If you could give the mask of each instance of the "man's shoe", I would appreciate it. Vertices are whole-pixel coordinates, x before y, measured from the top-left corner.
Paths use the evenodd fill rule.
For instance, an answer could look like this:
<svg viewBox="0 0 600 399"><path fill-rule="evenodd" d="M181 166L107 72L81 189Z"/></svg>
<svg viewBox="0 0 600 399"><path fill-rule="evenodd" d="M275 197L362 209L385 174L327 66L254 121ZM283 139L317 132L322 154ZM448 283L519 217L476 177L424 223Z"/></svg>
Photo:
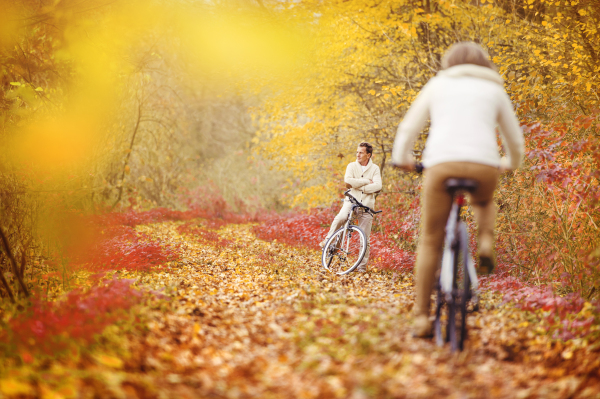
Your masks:
<svg viewBox="0 0 600 399"><path fill-rule="evenodd" d="M433 338L433 331L432 324L429 319L428 315L419 315L414 317L412 337L416 338Z"/></svg>
<svg viewBox="0 0 600 399"><path fill-rule="evenodd" d="M324 247L327 242L327 238L325 239L319 243L319 245L322 249Z"/></svg>
<svg viewBox="0 0 600 399"><path fill-rule="evenodd" d="M367 273L367 269L365 268L357 268L355 271L359 273Z"/></svg>
<svg viewBox="0 0 600 399"><path fill-rule="evenodd" d="M490 256L479 255L479 263L478 274L483 275L488 275L492 274L495 268L494 259Z"/></svg>

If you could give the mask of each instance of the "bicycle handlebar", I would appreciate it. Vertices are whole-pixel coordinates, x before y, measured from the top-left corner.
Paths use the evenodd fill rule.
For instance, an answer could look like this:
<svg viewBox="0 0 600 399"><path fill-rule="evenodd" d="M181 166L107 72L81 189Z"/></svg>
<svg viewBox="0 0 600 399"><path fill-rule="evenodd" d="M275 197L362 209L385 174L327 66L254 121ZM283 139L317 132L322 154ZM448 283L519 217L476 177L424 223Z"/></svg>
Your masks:
<svg viewBox="0 0 600 399"><path fill-rule="evenodd" d="M374 215L382 212L381 210L379 211L375 211L367 206L366 206L362 204L353 196L350 193L351 190L347 190L344 194L346 196L350 199L350 201L354 203L355 205L364 209L368 212Z"/></svg>

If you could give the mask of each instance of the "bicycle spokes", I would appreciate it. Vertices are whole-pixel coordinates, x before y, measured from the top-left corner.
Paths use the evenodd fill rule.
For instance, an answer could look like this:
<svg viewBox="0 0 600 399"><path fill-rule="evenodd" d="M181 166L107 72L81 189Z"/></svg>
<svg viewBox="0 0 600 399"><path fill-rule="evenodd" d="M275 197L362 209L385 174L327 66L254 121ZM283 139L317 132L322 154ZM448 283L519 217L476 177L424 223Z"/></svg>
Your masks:
<svg viewBox="0 0 600 399"><path fill-rule="evenodd" d="M347 274L355 269L363 258L366 250L366 241L364 233L357 226L351 225L335 232L331 239L327 242L323 252L323 267L336 274Z"/></svg>

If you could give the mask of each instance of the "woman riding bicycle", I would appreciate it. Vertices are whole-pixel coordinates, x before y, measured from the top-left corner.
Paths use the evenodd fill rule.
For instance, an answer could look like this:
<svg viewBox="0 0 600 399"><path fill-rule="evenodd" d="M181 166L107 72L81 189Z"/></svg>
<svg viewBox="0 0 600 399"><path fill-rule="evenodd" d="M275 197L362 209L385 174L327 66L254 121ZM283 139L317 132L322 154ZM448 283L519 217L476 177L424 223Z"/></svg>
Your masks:
<svg viewBox="0 0 600 399"><path fill-rule="evenodd" d="M451 208L452 198L445 188L444 182L449 178L463 178L476 180L479 187L469 196L478 226L478 237L479 273L488 274L493 271L495 262L493 258L495 211L493 195L500 172L519 168L523 152L523 136L510 100L503 87L503 80L483 49L475 43L462 42L452 46L442 58L442 70L425 85L407 113L398 128L392 153L392 163L404 169L414 170L414 160L412 156L413 142L429 118L431 123L422 162L426 170L423 186L421 208L421 234L417 250L416 271L416 296L414 330L413 335L417 337L429 337L432 333L429 319L430 299L436 271L441 261L446 222ZM495 125L499 125L507 153L507 159L499 157Z"/></svg>

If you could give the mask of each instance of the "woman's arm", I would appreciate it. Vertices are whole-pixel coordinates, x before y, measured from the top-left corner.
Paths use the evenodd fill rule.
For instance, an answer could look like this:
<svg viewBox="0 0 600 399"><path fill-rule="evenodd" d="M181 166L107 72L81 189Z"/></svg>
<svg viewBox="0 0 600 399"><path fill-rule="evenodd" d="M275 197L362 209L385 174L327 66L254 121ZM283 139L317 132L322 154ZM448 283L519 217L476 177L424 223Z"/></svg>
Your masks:
<svg viewBox="0 0 600 399"><path fill-rule="evenodd" d="M524 142L522 130L513 110L512 104L507 94L502 90L502 98L500 102L500 107L497 121L500 127L502 138L506 145L506 149L508 158L508 166L513 170L517 169L520 166L524 151Z"/></svg>
<svg viewBox="0 0 600 399"><path fill-rule="evenodd" d="M429 117L429 106L432 89L431 81L425 85L405 115L397 130L392 153L392 163L396 165L407 166L412 166L414 162L412 155L412 151L415 139L424 126Z"/></svg>

